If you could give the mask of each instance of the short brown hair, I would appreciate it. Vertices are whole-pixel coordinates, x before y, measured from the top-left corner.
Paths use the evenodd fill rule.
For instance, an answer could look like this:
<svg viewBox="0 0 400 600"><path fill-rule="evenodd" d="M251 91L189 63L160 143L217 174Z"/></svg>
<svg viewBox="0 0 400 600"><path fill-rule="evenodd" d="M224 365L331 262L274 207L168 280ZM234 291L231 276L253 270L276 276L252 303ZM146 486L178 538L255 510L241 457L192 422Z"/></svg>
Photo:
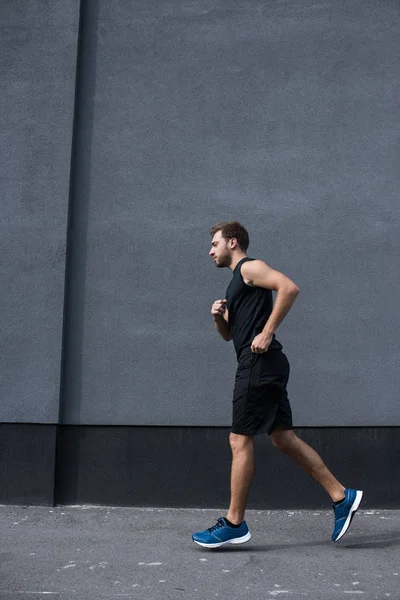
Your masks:
<svg viewBox="0 0 400 600"><path fill-rule="evenodd" d="M210 231L212 238L220 230L222 234L222 237L226 240L236 238L239 246L245 253L249 245L249 236L247 230L237 221L231 221L229 222L221 222L213 226Z"/></svg>

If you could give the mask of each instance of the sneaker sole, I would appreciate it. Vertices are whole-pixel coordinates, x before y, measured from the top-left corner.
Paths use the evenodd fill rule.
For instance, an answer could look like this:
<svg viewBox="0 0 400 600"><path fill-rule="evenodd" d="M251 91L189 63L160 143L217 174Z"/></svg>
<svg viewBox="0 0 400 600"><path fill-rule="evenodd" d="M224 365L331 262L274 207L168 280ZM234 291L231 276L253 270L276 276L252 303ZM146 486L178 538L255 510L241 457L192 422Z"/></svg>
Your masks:
<svg viewBox="0 0 400 600"><path fill-rule="evenodd" d="M347 531L356 512L357 511L363 496L363 492L361 491L357 491L356 493L356 497L350 509L349 514L341 531L337 538L334 541L336 542L340 540Z"/></svg>
<svg viewBox="0 0 400 600"><path fill-rule="evenodd" d="M252 536L251 535L249 531L246 535L239 538L235 538L217 543L213 543L209 544L202 542L200 542L192 538L195 543L203 547L210 548L217 548L227 544L242 544L250 540Z"/></svg>

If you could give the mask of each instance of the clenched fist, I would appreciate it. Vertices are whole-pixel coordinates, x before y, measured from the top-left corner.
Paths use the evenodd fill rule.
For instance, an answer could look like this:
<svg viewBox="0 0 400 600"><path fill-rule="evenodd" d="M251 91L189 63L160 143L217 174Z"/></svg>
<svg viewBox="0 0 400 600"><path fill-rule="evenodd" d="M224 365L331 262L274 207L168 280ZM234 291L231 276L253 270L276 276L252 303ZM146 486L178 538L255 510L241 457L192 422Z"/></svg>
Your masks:
<svg viewBox="0 0 400 600"><path fill-rule="evenodd" d="M214 319L223 318L224 312L225 314L227 301L226 299L220 299L222 300L217 300L213 303L211 311L211 313Z"/></svg>

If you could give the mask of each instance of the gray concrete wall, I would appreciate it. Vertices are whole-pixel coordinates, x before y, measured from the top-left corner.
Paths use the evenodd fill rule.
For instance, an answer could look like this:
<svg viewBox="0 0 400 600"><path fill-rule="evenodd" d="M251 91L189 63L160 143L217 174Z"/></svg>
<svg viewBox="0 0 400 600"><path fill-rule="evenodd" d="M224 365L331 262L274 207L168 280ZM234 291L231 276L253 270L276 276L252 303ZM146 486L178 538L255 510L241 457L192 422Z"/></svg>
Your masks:
<svg viewBox="0 0 400 600"><path fill-rule="evenodd" d="M287 1L216 2L209 0L160 2L119 0L86 3L85 74L80 109L87 119L77 152L81 158L75 177L73 256L70 273L68 332L62 422L73 424L229 425L231 393L235 364L233 348L218 338L208 313L213 300L224 296L231 272L216 271L208 257L210 226L218 220L239 218L251 233L250 256L259 257L291 276L302 289L292 313L277 332L293 365L290 390L297 425L400 425L399 389L398 258L398 169L396 146L399 133L399 10L395 3Z"/></svg>
<svg viewBox="0 0 400 600"><path fill-rule="evenodd" d="M66 240L70 167L79 7L79 0L23 0L17 2L4 0L0 4L0 60L1 168L0 172L1 200L0 238L1 244L0 302L1 306L0 395L0 420L14 422L58 422Z"/></svg>
<svg viewBox="0 0 400 600"><path fill-rule="evenodd" d="M229 425L235 359L232 345L222 341L214 331L209 312L213 300L224 296L231 272L217 270L208 258L210 226L221 219L240 219L252 235L249 253L294 278L302 293L278 333L293 367L289 390L297 425L399 425L399 328L397 312L399 250L396 147L399 131L399 8L393 3L364 3L255 0L233 3L226 1L84 0L71 190L66 330L61 422L66 424ZM3 348L0 418L6 421L50 422L57 419L60 369L67 213L79 2L60 2L28 4L8 2L1 5L5 94L1 95L5 157L3 178L2 261Z"/></svg>

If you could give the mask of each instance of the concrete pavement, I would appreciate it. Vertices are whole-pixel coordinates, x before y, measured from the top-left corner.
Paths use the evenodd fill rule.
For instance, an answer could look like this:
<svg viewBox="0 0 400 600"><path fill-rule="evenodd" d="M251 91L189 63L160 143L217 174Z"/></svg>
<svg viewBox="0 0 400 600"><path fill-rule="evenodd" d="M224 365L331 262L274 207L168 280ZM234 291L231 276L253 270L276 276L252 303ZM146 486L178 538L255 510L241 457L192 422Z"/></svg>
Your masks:
<svg viewBox="0 0 400 600"><path fill-rule="evenodd" d="M32 507L2 506L0 510L0 528L2 543L0 554L0 600L24 600L38 598L53 598L57 600L173 600L177 599L212 600L246 600L279 598L325 600L335 600L358 597L364 599L400 599L400 510L359 510L349 531L338 544L330 541L333 524L333 511L247 511L247 519L253 538L243 546L229 546L214 550L203 549L191 541L191 532L209 527L223 514L223 510L101 507Z"/></svg>

